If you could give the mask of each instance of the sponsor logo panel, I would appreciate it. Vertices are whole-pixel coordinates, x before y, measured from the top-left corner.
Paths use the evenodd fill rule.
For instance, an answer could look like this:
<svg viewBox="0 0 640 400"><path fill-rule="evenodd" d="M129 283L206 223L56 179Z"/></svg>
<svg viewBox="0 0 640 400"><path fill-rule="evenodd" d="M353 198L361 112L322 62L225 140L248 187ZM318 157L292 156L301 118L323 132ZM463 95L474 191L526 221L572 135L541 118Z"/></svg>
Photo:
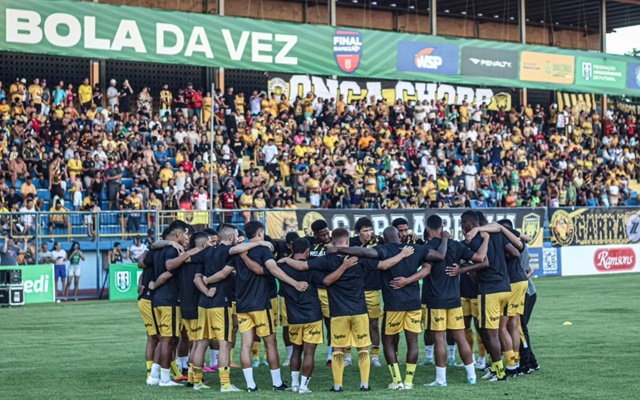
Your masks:
<svg viewBox="0 0 640 400"><path fill-rule="evenodd" d="M338 67L344 72L349 74L355 72L359 66L362 58L363 50L363 43L362 36L359 31L336 30L336 31L333 37L333 53Z"/></svg>
<svg viewBox="0 0 640 400"><path fill-rule="evenodd" d="M604 87L624 88L626 83L627 68L625 62L621 61L584 57L577 57L576 62L576 84L580 84Z"/></svg>
<svg viewBox="0 0 640 400"><path fill-rule="evenodd" d="M463 47L461 51L461 75L476 76L499 78L517 79L518 75L519 61L519 55L517 51L497 50L488 48L468 47Z"/></svg>
<svg viewBox="0 0 640 400"><path fill-rule="evenodd" d="M565 84L573 84L575 76L575 57L573 56L525 51L521 53L520 70L520 80L539 82Z"/></svg>
<svg viewBox="0 0 640 400"><path fill-rule="evenodd" d="M452 75L458 74L459 56L459 46L419 42L402 41L398 44L397 63L397 71Z"/></svg>

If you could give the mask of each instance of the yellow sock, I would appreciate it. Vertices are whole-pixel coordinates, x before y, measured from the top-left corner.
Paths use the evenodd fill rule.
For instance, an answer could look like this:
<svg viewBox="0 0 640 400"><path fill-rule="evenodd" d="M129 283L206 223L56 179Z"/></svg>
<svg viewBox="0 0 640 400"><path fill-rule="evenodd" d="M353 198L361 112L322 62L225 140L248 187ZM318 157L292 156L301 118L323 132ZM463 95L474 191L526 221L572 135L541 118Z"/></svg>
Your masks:
<svg viewBox="0 0 640 400"><path fill-rule="evenodd" d="M259 359L260 351L260 342L256 342L254 341L251 348L251 354L253 359Z"/></svg>
<svg viewBox="0 0 640 400"><path fill-rule="evenodd" d="M221 386L225 389L229 387L231 383L230 378L230 368L228 367L224 367L219 369L219 375Z"/></svg>
<svg viewBox="0 0 640 400"><path fill-rule="evenodd" d="M505 377L505 372L502 360L499 360L491 363L491 370L495 373L498 378L501 379Z"/></svg>
<svg viewBox="0 0 640 400"><path fill-rule="evenodd" d="M406 368L405 382L404 380L405 385L413 385L413 379L415 374L416 368L416 364L411 364L407 363Z"/></svg>
<svg viewBox="0 0 640 400"><path fill-rule="evenodd" d="M514 356L516 364L520 362L520 355L519 351L514 351Z"/></svg>
<svg viewBox="0 0 640 400"><path fill-rule="evenodd" d="M379 349L380 351L379 347L372 347L372 356L374 357L378 357L379 355Z"/></svg>
<svg viewBox="0 0 640 400"><path fill-rule="evenodd" d="M233 358L235 349L233 348L231 349L230 350L230 362L233 362Z"/></svg>
<svg viewBox="0 0 640 400"><path fill-rule="evenodd" d="M358 351L358 365L360 373L361 380L361 384L366 384L366 387L370 386L368 385L370 374L370 369L371 367L369 354L368 350Z"/></svg>
<svg viewBox="0 0 640 400"><path fill-rule="evenodd" d="M171 371L171 375L175 377L173 378L180 378L183 376L179 369L175 360L173 362L172 360L170 367Z"/></svg>
<svg viewBox="0 0 640 400"><path fill-rule="evenodd" d="M514 367L516 366L515 355L514 357L514 352L513 350L509 350L504 352L503 353L506 363L507 367Z"/></svg>
<svg viewBox="0 0 640 400"><path fill-rule="evenodd" d="M203 371L202 367L198 367L194 366L193 369L193 381L194 385L198 385L202 384L203 375Z"/></svg>
<svg viewBox="0 0 640 400"><path fill-rule="evenodd" d="M344 352L333 352L332 359L332 363L331 365L334 382L334 385L339 386L343 385L344 361Z"/></svg>
<svg viewBox="0 0 640 400"><path fill-rule="evenodd" d="M402 379L400 374L399 363L395 363L391 365L388 365L389 370L391 374L393 384L397 385L398 384L402 382Z"/></svg>
<svg viewBox="0 0 640 400"><path fill-rule="evenodd" d="M152 367L153 361L146 361L147 373L147 379L150 376Z"/></svg>
<svg viewBox="0 0 640 400"><path fill-rule="evenodd" d="M478 342L479 356L481 357L485 357L487 353L486 354L486 349L483 343L481 336L478 333L477 338Z"/></svg>
<svg viewBox="0 0 640 400"><path fill-rule="evenodd" d="M467 341L468 342L472 352L473 354L475 346L473 332L471 329L465 329L465 337Z"/></svg>
<svg viewBox="0 0 640 400"><path fill-rule="evenodd" d="M193 384L193 363L188 363L188 383L189 383Z"/></svg>

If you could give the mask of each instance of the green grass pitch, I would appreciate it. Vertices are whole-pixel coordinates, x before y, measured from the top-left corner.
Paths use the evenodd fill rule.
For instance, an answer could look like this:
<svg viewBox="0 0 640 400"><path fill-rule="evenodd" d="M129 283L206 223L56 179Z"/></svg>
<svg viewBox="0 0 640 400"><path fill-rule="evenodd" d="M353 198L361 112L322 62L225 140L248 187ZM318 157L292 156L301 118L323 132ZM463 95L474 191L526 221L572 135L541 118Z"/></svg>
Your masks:
<svg viewBox="0 0 640 400"><path fill-rule="evenodd" d="M345 372L345 392L341 394L328 393L332 383L331 370L324 365L327 347L320 347L316 359L316 369L310 384L313 393L307 397L322 399L338 397L348 399L382 396L396 399L423 398L457 400L482 399L640 399L640 384L638 378L640 367L640 273L607 276L537 279L538 301L530 326L533 347L543 371L504 382L492 383L481 381L475 386L465 384L464 368L448 367L448 388L427 388L422 385L435 379L434 366L418 367L415 378L416 390L392 393L386 390L390 378L384 360L382 368L372 368L370 383L373 391L365 394L358 391L359 379L357 366L348 367ZM144 332L135 302L100 302L65 303L0 309L0 335L3 345L0 354L1 399L168 399L251 398L258 399L293 398L300 395L292 393L272 393L269 370L264 365L254 371L260 393L219 394L218 374L206 373L204 379L212 385L212 390L198 392L185 388L150 388L145 385ZM232 370L232 382L242 389L246 388L240 368ZM282 367L284 381L290 381L289 367ZM279 335L281 358L285 352ZM420 360L424 357L424 347L420 345ZM563 326L564 321L570 321L573 326ZM239 349L234 357L238 363Z"/></svg>

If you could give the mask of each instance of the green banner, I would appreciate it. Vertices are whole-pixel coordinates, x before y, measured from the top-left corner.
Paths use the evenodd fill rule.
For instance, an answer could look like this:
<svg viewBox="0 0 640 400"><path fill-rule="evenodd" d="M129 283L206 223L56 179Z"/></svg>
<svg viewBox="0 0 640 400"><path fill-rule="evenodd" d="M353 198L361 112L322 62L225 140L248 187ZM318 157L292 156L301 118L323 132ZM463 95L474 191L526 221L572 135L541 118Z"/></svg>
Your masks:
<svg viewBox="0 0 640 400"><path fill-rule="evenodd" d="M589 57L577 57L576 62L576 85L588 85L597 86L605 88L624 88L627 83L627 66L625 62L599 58Z"/></svg>
<svg viewBox="0 0 640 400"><path fill-rule="evenodd" d="M0 0L0 50L77 57L232 68L299 74L349 76L353 78L368 78L477 85L496 87L513 87L595 93L636 96L640 95L640 68L637 79L620 73L638 59L621 56L530 45L469 39L459 39L395 32L268 21L82 2L31 0ZM590 63L591 73L581 68Z"/></svg>
<svg viewBox="0 0 640 400"><path fill-rule="evenodd" d="M109 269L109 300L126 300L137 299L138 295L138 281L139 277L142 273L142 270L138 268L137 264L110 264Z"/></svg>
<svg viewBox="0 0 640 400"><path fill-rule="evenodd" d="M54 268L52 264L44 264L40 265L2 266L0 270L22 270L22 279L24 287L24 294L25 304L46 303L50 303L55 301L55 293Z"/></svg>

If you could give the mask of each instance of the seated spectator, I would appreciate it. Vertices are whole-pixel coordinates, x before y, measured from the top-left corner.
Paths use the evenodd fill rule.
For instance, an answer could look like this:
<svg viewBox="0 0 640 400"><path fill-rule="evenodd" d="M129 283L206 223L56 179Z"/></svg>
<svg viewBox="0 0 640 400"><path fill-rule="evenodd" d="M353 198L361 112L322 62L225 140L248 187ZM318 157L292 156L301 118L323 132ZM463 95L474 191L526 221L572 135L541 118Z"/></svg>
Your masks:
<svg viewBox="0 0 640 400"><path fill-rule="evenodd" d="M56 201L53 209L49 210L53 213L49 215L49 221L48 226L50 235L54 235L54 228L68 228L69 218L68 214L57 214L60 213L67 213L69 210L63 206L61 201Z"/></svg>

